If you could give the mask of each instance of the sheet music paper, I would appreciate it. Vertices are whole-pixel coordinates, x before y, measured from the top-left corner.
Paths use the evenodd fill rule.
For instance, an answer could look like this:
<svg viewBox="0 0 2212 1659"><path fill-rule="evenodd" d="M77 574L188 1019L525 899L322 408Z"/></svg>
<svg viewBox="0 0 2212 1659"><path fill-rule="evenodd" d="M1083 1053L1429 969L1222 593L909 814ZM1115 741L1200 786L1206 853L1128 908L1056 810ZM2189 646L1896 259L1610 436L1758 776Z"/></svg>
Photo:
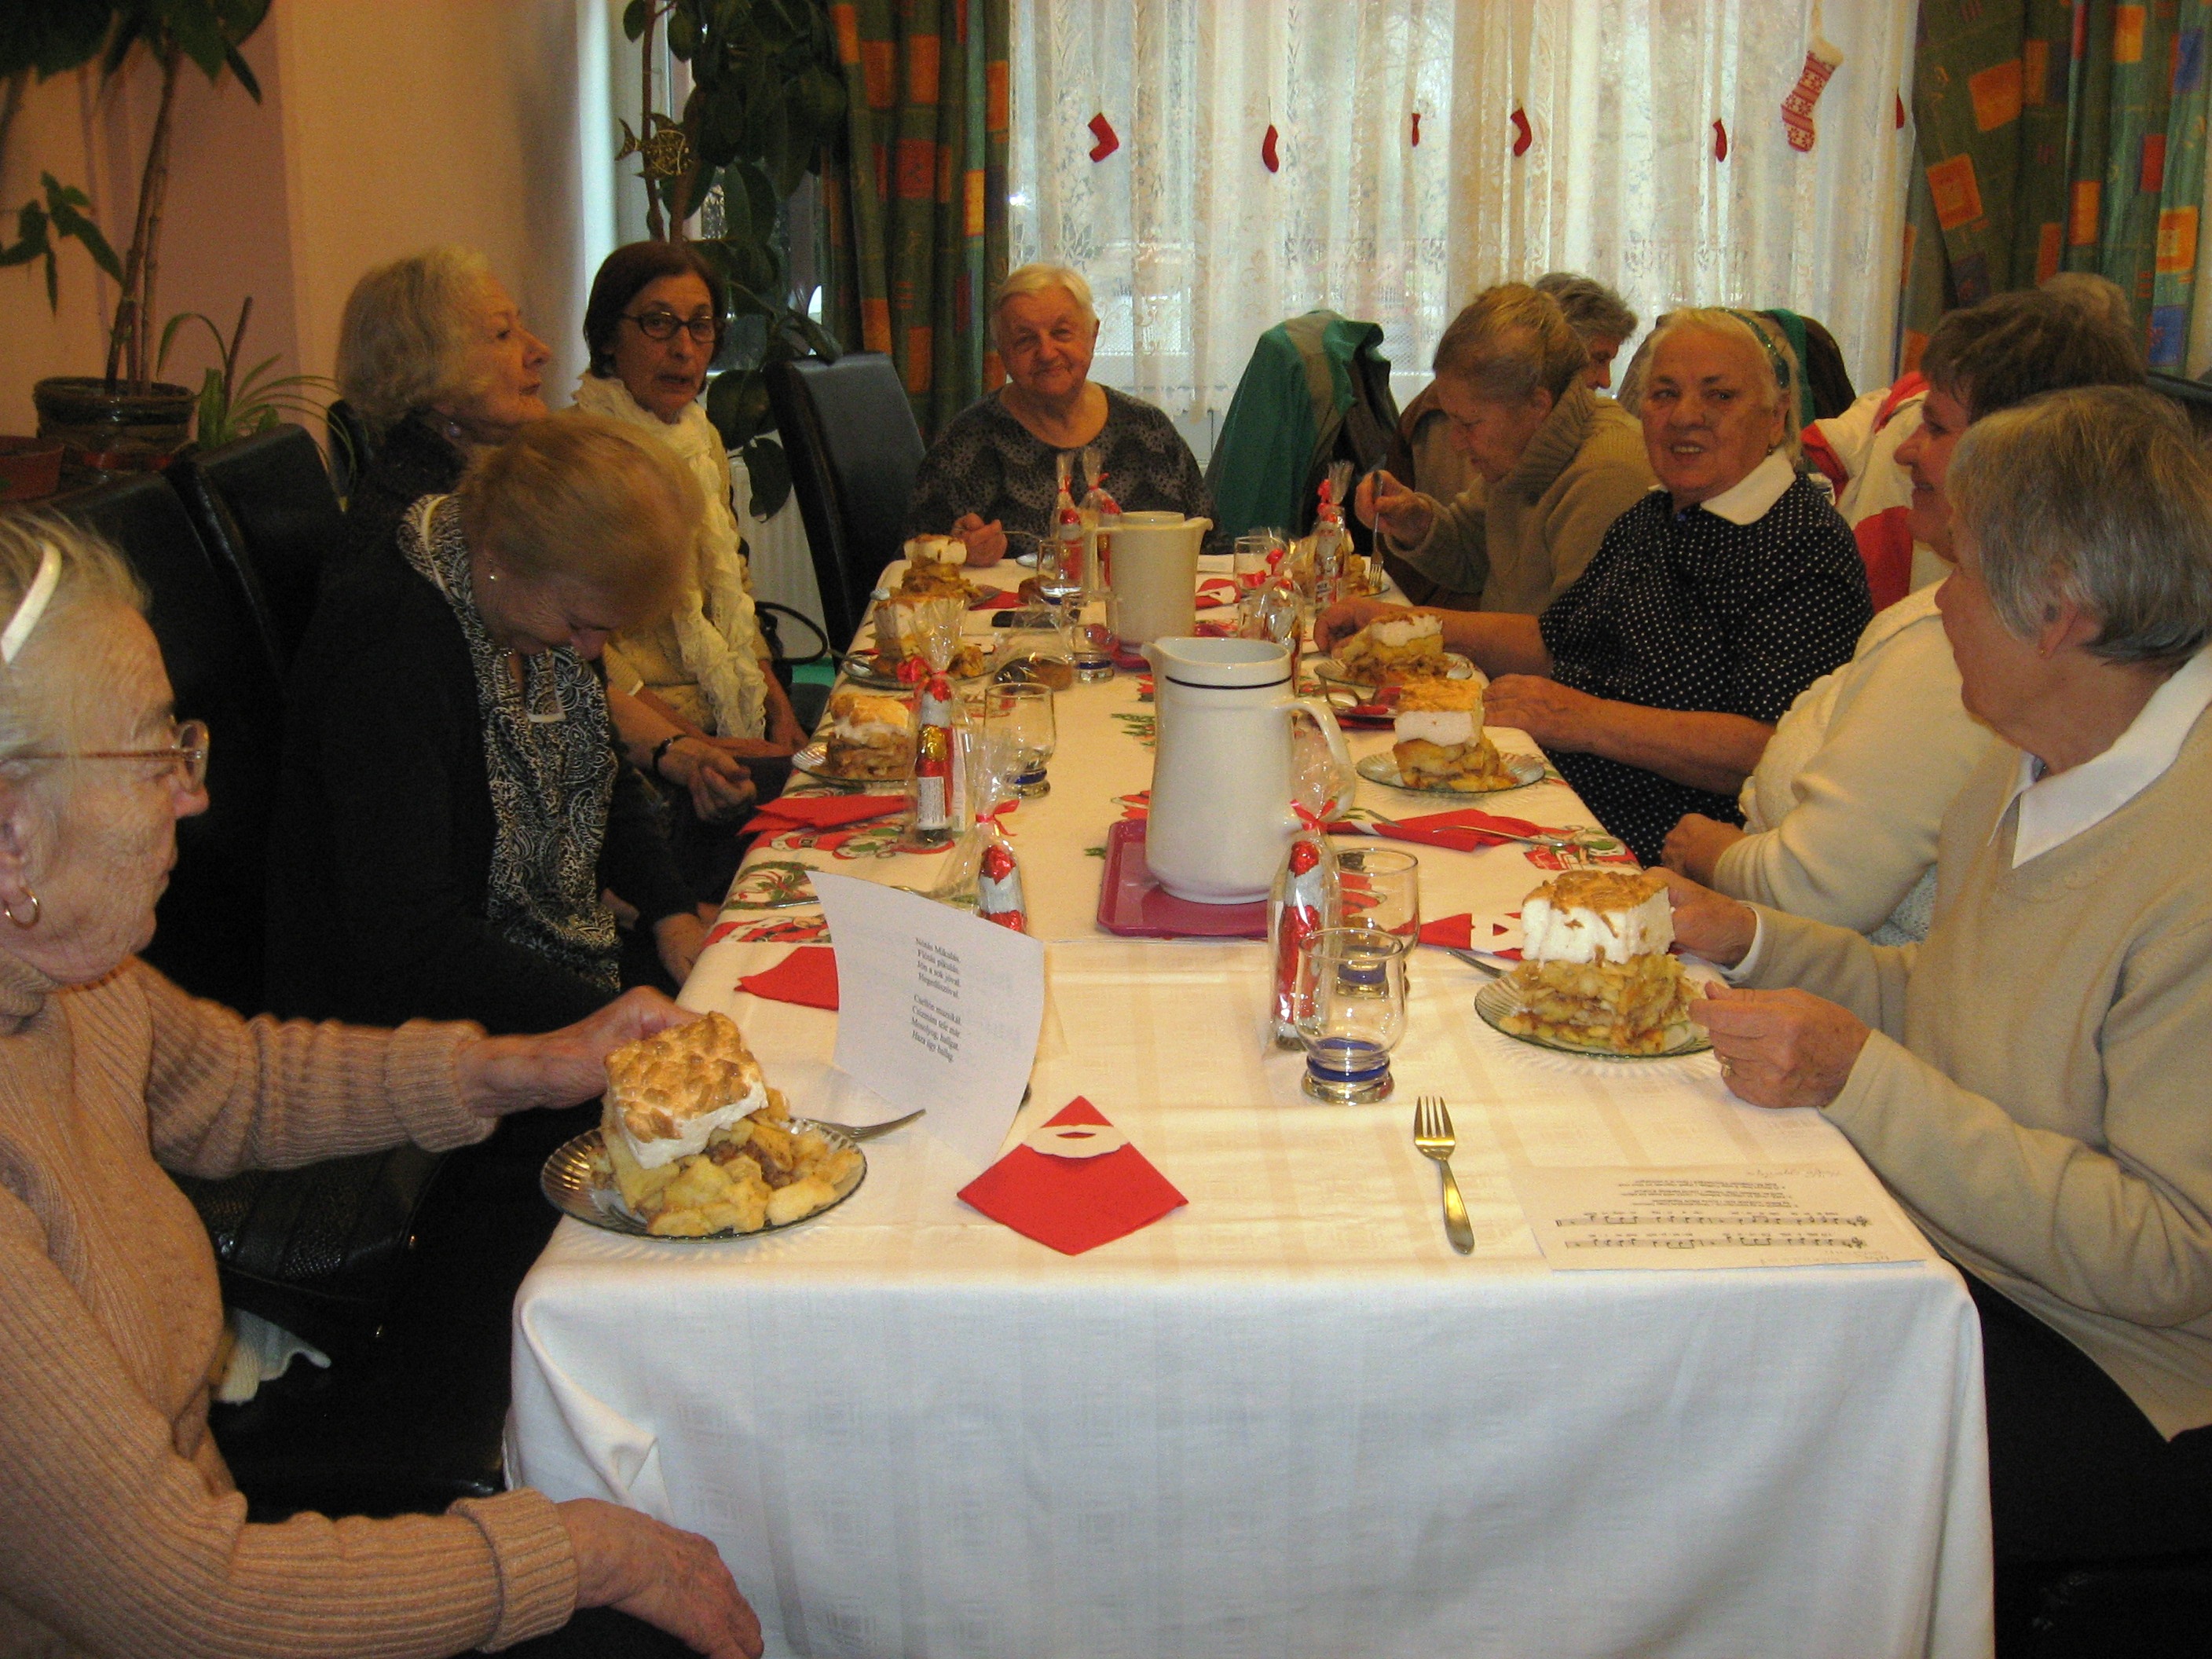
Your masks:
<svg viewBox="0 0 2212 1659"><path fill-rule="evenodd" d="M1554 1269L1662 1268L1677 1269L1892 1262L1924 1260L1931 1252L1866 1166L1840 1163L1662 1168L1518 1168L1512 1172L1513 1188L1547 1262Z"/></svg>
<svg viewBox="0 0 2212 1659"><path fill-rule="evenodd" d="M1039 941L972 915L889 886L817 871L811 873L837 952L841 997L834 1063L899 1111L928 1109L918 1126L981 1169L994 1161L1024 1095L1036 1054L1044 1009L1044 948Z"/></svg>

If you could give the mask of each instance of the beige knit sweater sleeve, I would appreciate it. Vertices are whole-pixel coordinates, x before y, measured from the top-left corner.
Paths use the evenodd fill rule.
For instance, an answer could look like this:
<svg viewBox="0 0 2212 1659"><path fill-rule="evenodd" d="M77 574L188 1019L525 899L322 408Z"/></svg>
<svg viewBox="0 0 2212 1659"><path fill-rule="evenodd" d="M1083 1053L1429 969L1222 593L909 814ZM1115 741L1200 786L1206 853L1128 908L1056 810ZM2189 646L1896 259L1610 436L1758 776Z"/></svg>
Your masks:
<svg viewBox="0 0 2212 1659"><path fill-rule="evenodd" d="M483 1035L475 1024L414 1021L389 1034L330 1023L247 1021L218 1005L193 998L135 959L123 971L134 976L152 1024L153 1049L146 1090L156 1159L167 1167L198 1176L219 1177L247 1168L280 1168L389 1147L410 1139L434 1152L483 1140L497 1121L470 1111L459 1101L456 1063L459 1050ZM114 1005L103 1000L87 1018L97 1020Z"/></svg>
<svg viewBox="0 0 2212 1659"><path fill-rule="evenodd" d="M0 1188L0 1282L8 1337L0 1350L0 1466L8 1469L8 1498L0 1513L0 1594L78 1650L100 1654L240 1656L331 1655L433 1656L509 1643L562 1624L574 1602L575 1568L565 1532L550 1500L530 1490L459 1504L448 1516L335 1522L306 1514L279 1525L246 1525L244 1498L215 1487L204 1468L178 1455L169 1424L131 1381L129 1364L49 1256L43 1227L22 1200ZM24 1636L0 1603L0 1650Z"/></svg>

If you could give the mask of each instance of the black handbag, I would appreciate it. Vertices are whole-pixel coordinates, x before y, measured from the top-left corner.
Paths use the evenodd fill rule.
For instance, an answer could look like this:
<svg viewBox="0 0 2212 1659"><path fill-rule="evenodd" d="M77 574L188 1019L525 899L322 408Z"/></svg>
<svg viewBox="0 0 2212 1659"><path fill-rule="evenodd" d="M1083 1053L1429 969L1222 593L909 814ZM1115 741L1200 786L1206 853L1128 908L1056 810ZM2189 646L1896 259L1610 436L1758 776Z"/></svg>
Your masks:
<svg viewBox="0 0 2212 1659"><path fill-rule="evenodd" d="M775 673L787 694L792 690L796 667L822 661L830 654L827 634L813 620L797 610L773 602L756 600L756 617L761 635L770 649ZM781 641L781 626L778 617L788 617L803 626L817 641L817 648L805 657L788 656Z"/></svg>

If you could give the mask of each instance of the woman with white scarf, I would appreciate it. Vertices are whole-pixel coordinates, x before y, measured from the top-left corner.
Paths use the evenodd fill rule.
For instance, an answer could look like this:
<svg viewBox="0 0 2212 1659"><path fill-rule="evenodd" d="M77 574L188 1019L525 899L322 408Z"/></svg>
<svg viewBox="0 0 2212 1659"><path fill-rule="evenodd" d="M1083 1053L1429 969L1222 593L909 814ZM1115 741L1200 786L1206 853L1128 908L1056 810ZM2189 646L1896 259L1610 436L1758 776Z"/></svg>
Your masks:
<svg viewBox="0 0 2212 1659"><path fill-rule="evenodd" d="M696 252L684 244L648 241L626 245L608 256L594 279L583 321L591 367L578 383L575 409L645 428L670 447L699 482L708 506L696 545L699 579L671 617L649 629L623 633L605 650L611 710L633 764L689 795L692 817L701 825L725 823L750 810L746 762L781 782L780 765L807 739L774 672L756 617L725 447L698 399L720 342L724 307L720 281ZM729 837L694 837L679 811L677 845L688 866L695 849Z"/></svg>

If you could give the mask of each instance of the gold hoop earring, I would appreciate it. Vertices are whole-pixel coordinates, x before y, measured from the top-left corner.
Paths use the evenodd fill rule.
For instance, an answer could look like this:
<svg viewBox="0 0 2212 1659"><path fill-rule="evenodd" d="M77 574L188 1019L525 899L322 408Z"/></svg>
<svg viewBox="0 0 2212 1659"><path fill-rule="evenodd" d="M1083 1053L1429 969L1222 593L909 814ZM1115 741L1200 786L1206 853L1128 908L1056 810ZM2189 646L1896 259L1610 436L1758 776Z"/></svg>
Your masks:
<svg viewBox="0 0 2212 1659"><path fill-rule="evenodd" d="M9 902L0 900L0 915L4 915L7 920L18 928L27 930L35 927L40 919L41 907L40 897L34 891L27 889L30 914L27 920L18 916Z"/></svg>

